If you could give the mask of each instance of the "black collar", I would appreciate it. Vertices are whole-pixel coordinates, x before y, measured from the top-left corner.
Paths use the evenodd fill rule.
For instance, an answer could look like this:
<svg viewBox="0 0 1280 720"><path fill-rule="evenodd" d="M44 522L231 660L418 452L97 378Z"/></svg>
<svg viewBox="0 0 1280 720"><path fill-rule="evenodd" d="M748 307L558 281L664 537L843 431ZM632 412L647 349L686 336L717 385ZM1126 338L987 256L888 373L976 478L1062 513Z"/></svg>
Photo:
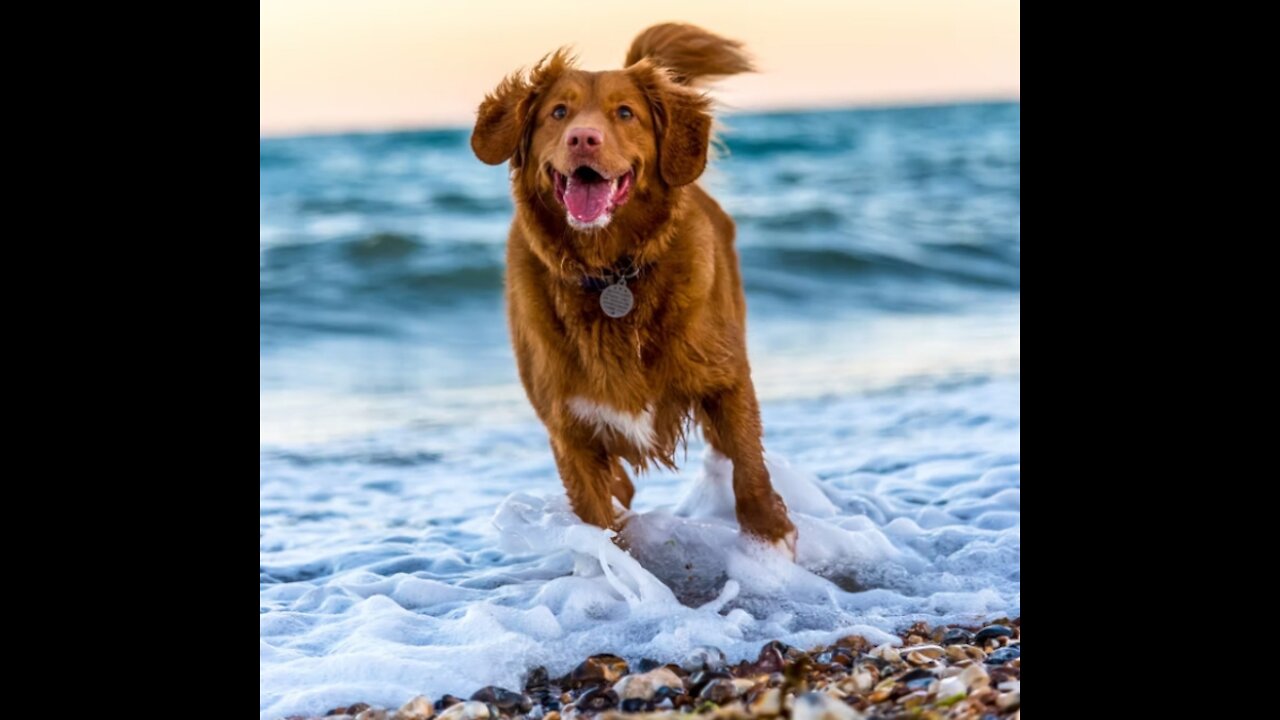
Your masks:
<svg viewBox="0 0 1280 720"><path fill-rule="evenodd" d="M586 274L582 276L580 283L583 289L592 292L599 292L611 285L635 278L639 273L639 268L635 265L634 260L630 255L620 257L612 266L594 274Z"/></svg>

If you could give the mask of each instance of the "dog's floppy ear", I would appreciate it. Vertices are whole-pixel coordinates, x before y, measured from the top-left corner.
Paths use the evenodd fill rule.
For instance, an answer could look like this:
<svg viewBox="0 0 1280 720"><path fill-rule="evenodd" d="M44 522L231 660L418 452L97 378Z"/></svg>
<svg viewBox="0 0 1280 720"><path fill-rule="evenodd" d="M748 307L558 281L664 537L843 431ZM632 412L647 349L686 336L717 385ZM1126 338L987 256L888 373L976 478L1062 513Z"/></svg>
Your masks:
<svg viewBox="0 0 1280 720"><path fill-rule="evenodd" d="M707 165L712 123L710 99L701 93L673 81L668 71L654 64L649 59L644 59L626 68L637 84L646 94L654 121L658 150L659 175L669 186L680 186L695 182Z"/></svg>
<svg viewBox="0 0 1280 720"><path fill-rule="evenodd" d="M542 59L526 78L523 70L506 77L481 103L471 138L472 149L480 160L492 166L510 159L513 168L520 168L524 163L533 129L533 117L536 112L540 95L574 62L565 47Z"/></svg>
<svg viewBox="0 0 1280 720"><path fill-rule="evenodd" d="M524 122L522 106L533 90L523 76L523 72L518 72L504 79L493 92L487 95L478 110L476 123L471 137L471 146L477 157L487 164L496 165L513 158L522 139Z"/></svg>

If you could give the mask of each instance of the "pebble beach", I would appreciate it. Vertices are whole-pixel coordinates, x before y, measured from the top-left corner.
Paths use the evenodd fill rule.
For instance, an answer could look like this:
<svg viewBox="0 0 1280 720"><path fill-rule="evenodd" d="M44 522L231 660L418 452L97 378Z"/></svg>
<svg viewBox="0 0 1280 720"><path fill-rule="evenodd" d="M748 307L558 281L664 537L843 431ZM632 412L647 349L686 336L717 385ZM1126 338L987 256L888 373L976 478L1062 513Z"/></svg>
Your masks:
<svg viewBox="0 0 1280 720"><path fill-rule="evenodd" d="M564 677L551 678L542 666L530 670L520 691L488 685L466 698L446 694L439 698L417 696L396 710L360 703L334 708L324 716L290 716L287 720L310 720L321 717L340 720L566 720L577 718L788 718L792 720L925 719L971 720L1020 716L1020 618L998 620L984 627L913 625L902 632L903 644L875 644L855 634L829 645L802 650L774 640L762 647L756 660L730 664L716 647L697 648L678 663L661 664L643 658L633 667L621 657L607 653L588 657Z"/></svg>

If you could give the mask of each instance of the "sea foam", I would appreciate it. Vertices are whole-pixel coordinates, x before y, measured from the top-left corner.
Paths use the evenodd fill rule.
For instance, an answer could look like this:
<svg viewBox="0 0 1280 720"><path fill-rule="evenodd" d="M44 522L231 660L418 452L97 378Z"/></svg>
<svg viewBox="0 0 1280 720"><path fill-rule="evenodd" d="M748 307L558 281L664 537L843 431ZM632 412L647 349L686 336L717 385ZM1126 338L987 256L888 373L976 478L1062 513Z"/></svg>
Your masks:
<svg viewBox="0 0 1280 720"><path fill-rule="evenodd" d="M344 492L352 467L339 460L329 470L334 490L316 490L317 465L306 466L307 491L295 486L286 467L263 459L283 479L263 484L264 512L277 503L294 507L289 522L264 522L260 629L261 717L318 712L356 700L393 707L415 695L468 694L488 684L518 688L529 668L543 664L554 677L595 652L672 662L704 645L721 648L732 661L755 656L762 644L775 638L803 648L858 633L877 643L899 640L892 633L912 621L975 623L1020 612L1016 380L920 396L864 398L841 411L855 428L862 420L882 431L850 452L805 452L816 468L853 463L857 469L824 480L771 450L766 457L775 487L787 502L799 533L796 562L739 535L734 518L730 461L708 450L692 482L673 475L638 480L637 511L628 514L619 535L578 521L548 464L517 464L506 471L517 477L546 473L537 490L496 494L445 488L420 497L395 485ZM305 506L329 506L338 517L314 520L343 530L332 537L306 533ZM956 452L930 437L945 426L968 451ZM794 404L791 427L815 415ZM918 426L910 433L883 432L906 421ZM537 455L545 451L533 445L514 453ZM419 531L410 526L421 515L429 518Z"/></svg>

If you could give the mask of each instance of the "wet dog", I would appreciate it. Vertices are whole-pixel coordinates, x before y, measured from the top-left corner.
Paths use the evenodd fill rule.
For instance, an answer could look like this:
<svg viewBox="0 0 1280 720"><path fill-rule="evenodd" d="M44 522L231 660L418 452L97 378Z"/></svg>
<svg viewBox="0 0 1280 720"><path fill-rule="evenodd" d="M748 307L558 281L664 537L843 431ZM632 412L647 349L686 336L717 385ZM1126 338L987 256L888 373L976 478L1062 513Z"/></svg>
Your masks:
<svg viewBox="0 0 1280 720"><path fill-rule="evenodd" d="M489 165L509 162L517 211L508 238L506 300L519 376L532 404L550 434L551 447L574 510L586 522L605 528L617 527L617 504L629 509L635 489L621 462L643 471L651 462L674 468L676 450L692 420L699 423L711 448L732 461L736 512L741 531L794 553L796 534L782 499L773 489L762 455L762 428L745 343L746 306L734 243L735 223L696 182L707 166L712 124L711 101L695 87L697 81L751 70L740 44L687 24L663 24L647 29L634 40L621 70L590 72L579 69L564 49L549 55L529 72L509 75L480 105L470 144L478 157Z"/></svg>

